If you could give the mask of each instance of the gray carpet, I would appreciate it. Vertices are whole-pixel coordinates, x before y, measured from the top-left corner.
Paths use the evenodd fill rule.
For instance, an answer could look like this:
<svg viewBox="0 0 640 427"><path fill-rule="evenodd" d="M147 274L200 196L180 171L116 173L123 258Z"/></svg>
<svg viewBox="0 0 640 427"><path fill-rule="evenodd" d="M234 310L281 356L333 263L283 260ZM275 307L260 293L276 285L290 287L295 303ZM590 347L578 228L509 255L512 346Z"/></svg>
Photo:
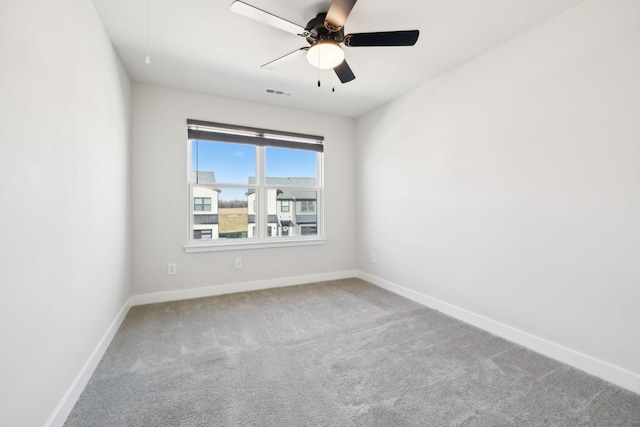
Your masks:
<svg viewBox="0 0 640 427"><path fill-rule="evenodd" d="M537 354L362 281L351 279L308 285L133 307L125 320L68 419L65 426L499 426L548 425L640 426L640 396Z"/></svg>

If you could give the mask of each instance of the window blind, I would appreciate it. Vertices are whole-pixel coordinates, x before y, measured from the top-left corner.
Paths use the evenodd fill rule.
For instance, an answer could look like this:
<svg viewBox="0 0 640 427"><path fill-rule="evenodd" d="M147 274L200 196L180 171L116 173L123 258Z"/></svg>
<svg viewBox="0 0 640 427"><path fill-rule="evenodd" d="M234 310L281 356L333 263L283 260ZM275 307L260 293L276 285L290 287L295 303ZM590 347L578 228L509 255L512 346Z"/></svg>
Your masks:
<svg viewBox="0 0 640 427"><path fill-rule="evenodd" d="M319 136L288 132L241 126L202 121L199 120L187 119L188 137L191 140L196 140L222 142L236 143L304 150L319 152L323 152L323 144L324 138Z"/></svg>

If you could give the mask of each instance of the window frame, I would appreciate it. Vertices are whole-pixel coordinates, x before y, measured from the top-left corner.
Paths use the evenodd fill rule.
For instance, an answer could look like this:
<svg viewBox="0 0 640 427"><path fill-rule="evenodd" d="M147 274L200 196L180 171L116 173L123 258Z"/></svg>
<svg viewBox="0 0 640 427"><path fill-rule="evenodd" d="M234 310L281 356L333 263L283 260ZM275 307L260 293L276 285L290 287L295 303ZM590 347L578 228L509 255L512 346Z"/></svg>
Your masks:
<svg viewBox="0 0 640 427"><path fill-rule="evenodd" d="M189 203L188 216L187 242L184 246L186 253L292 246L321 245L326 243L324 232L324 157L322 144L325 138L308 135L192 120L187 120L189 132L187 139L187 187ZM247 224L247 230L254 225L256 230L256 236L249 238L209 239L193 239L194 221L194 214L201 211L194 211L194 187L204 187L220 189L231 188L255 191L255 223ZM254 146L256 150L256 171L255 183L234 183L220 182L199 184L193 181L192 158L192 141L196 139L203 141L230 143L240 143ZM294 191L316 191L316 221L317 235L269 236L270 232L267 197L269 190L284 189ZM266 183L265 169L265 151L270 146L293 149L303 149L316 152L316 186L307 186L270 185ZM212 126L218 129L227 129L231 132L229 140L221 140L193 138L191 129L198 126L208 127ZM238 133L255 133L250 139L242 142L237 141ZM305 138L316 141L321 147L311 147L309 142L304 142ZM265 135L267 140L267 144L262 144ZM218 206L210 211L218 212Z"/></svg>

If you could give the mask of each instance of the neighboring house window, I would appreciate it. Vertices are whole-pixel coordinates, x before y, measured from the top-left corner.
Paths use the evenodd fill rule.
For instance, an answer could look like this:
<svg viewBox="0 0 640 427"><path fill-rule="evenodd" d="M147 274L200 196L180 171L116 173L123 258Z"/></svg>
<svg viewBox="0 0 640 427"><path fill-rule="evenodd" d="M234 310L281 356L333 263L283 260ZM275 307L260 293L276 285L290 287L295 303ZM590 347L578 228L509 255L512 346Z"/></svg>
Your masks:
<svg viewBox="0 0 640 427"><path fill-rule="evenodd" d="M211 211L211 198L208 198L194 197L194 211Z"/></svg>
<svg viewBox="0 0 640 427"><path fill-rule="evenodd" d="M215 224L208 239L213 240L208 244L221 245L245 239L252 241L273 241L285 235L292 239L296 236L320 236L322 228L321 209L316 209L322 202L322 173L323 137L197 121L188 119L189 156L191 169L189 184L190 196L194 202L189 226L193 240L202 240L199 224ZM292 214L291 203L301 210ZM306 226L304 230L294 225L302 223ZM303 218L298 222L295 216L302 213ZM212 215L197 215L202 211L206 211Z"/></svg>
<svg viewBox="0 0 640 427"><path fill-rule="evenodd" d="M201 230L195 230L193 231L193 235L194 239L212 239L212 230L210 229L205 229Z"/></svg>
<svg viewBox="0 0 640 427"><path fill-rule="evenodd" d="M300 212L303 213L311 213L315 212L315 201L301 201L300 204Z"/></svg>
<svg viewBox="0 0 640 427"><path fill-rule="evenodd" d="M317 233L317 231L316 226L303 226L305 225L301 226L301 235L312 235Z"/></svg>

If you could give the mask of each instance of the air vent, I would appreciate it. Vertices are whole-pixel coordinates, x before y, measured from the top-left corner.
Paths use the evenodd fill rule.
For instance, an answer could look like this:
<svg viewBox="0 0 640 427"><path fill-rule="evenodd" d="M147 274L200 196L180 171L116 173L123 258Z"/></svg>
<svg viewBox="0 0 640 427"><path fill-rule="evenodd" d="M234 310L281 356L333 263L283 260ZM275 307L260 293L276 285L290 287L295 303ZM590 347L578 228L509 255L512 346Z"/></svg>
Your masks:
<svg viewBox="0 0 640 427"><path fill-rule="evenodd" d="M293 93L280 90L270 89L265 89L265 92L268 94L286 97L292 97L293 95Z"/></svg>

